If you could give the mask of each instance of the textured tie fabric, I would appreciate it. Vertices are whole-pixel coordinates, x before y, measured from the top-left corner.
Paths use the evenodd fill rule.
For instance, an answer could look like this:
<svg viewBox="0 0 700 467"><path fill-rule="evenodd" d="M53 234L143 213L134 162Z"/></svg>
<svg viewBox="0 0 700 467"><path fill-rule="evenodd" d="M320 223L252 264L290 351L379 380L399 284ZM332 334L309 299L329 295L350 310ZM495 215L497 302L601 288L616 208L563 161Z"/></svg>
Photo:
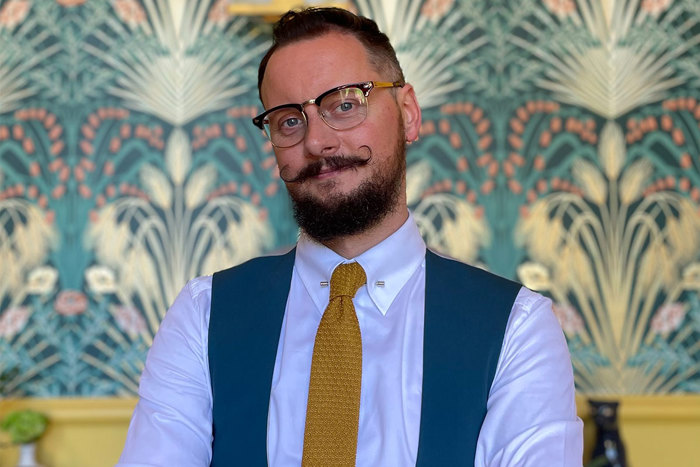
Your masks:
<svg viewBox="0 0 700 467"><path fill-rule="evenodd" d="M366 276L362 267L357 262L339 265L333 272L330 283L330 299L317 330L313 352L307 409L302 465L306 467L339 466L355 466L358 430L362 367L362 345L359 325L352 300L359 288L366 283Z"/></svg>

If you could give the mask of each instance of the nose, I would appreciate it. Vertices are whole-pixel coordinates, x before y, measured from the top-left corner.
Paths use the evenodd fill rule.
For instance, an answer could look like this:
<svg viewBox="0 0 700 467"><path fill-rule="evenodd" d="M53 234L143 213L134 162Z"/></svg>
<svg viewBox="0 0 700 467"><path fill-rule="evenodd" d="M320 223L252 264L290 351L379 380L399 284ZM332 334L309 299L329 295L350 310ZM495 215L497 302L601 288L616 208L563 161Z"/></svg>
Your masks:
<svg viewBox="0 0 700 467"><path fill-rule="evenodd" d="M325 157L336 153L340 145L340 139L337 130L333 129L325 123L319 114L319 109L316 105L312 104L306 107L305 111L307 118L307 127L303 143L307 154L313 157Z"/></svg>

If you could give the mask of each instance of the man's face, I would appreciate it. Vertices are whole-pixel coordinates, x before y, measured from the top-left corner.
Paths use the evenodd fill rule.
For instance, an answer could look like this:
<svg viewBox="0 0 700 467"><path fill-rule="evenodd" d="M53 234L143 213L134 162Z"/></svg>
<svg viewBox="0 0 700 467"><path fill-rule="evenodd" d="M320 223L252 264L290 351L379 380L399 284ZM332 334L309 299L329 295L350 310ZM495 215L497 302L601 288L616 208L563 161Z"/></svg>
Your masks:
<svg viewBox="0 0 700 467"><path fill-rule="evenodd" d="M348 130L334 130L323 122L315 105L306 105L308 124L304 139L294 147L274 148L280 172L295 205L295 214L300 225L307 233L321 241L361 232L381 220L388 213L405 207L405 143L407 136L403 123L405 111L402 104L407 93L415 100L411 87L396 90L396 98L392 91L384 89L373 89L368 98L368 115L361 124ZM297 42L278 49L270 58L261 87L262 100L266 109L283 104L304 102L340 85L370 81L391 81L391 76L384 76L370 64L364 46L350 34L330 33L314 39ZM302 176L311 165L321 167L319 172L311 176ZM351 159L357 162L348 166L332 164L335 158L341 161ZM302 181L290 181L298 178L301 173Z"/></svg>

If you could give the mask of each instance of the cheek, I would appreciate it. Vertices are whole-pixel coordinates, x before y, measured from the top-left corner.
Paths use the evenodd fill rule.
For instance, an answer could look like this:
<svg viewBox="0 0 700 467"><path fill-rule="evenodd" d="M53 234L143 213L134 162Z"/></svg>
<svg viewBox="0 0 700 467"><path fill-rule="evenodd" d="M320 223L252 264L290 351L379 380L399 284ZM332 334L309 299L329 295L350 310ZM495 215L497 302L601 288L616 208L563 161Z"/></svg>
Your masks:
<svg viewBox="0 0 700 467"><path fill-rule="evenodd" d="M275 149L274 151L277 164L280 170L287 166L293 169L302 159L292 147L287 149Z"/></svg>
<svg viewBox="0 0 700 467"><path fill-rule="evenodd" d="M382 148L391 147L394 145L403 127L401 123L402 116L397 108L393 107L385 108L371 116L371 122L368 115L366 128L368 140L378 147L382 145Z"/></svg>
<svg viewBox="0 0 700 467"><path fill-rule="evenodd" d="M371 148L373 154L385 156L393 153L396 147L399 129L394 120L385 120L386 123L374 125L370 128L368 128L364 138L365 144Z"/></svg>

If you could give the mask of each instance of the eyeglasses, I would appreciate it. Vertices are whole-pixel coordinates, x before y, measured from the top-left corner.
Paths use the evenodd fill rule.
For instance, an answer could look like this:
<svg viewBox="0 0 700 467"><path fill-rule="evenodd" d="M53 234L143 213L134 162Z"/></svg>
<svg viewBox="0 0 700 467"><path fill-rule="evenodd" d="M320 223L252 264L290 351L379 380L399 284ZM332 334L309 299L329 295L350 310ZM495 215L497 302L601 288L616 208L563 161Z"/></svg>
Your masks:
<svg viewBox="0 0 700 467"><path fill-rule="evenodd" d="M327 91L315 98L298 104L284 104L267 110L252 120L255 125L263 130L273 145L278 148L287 148L295 145L302 141L306 133L308 120L305 110L306 105L315 104L318 108L318 113L322 120L330 127L336 130L345 130L353 128L361 124L366 118L368 111L367 97L373 88L389 88L402 87L406 84L402 81L388 82L369 81L360 83L343 85Z"/></svg>

